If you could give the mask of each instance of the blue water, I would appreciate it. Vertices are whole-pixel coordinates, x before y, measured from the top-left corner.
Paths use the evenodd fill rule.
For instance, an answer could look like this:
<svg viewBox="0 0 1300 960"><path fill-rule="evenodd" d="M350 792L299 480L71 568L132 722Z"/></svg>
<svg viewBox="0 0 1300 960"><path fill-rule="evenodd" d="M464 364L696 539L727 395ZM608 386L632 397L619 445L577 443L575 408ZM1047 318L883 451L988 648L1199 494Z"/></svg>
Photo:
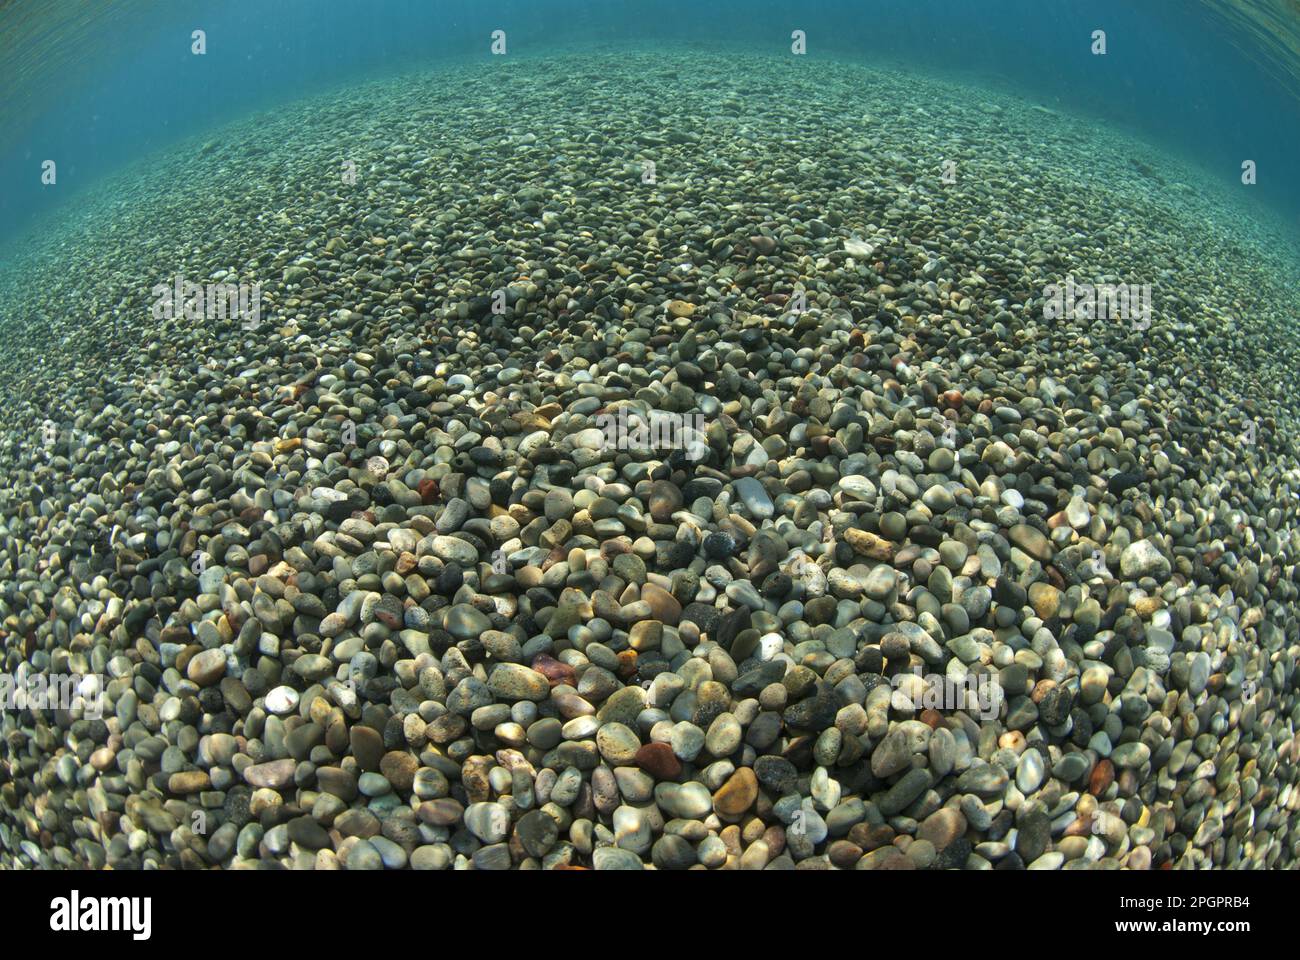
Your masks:
<svg viewBox="0 0 1300 960"><path fill-rule="evenodd" d="M41 227L42 217L120 166L239 116L366 77L489 58L489 36L494 29L506 29L510 56L537 57L577 47L607 51L655 44L700 46L723 58L733 49L788 55L792 29L806 31L809 57L861 61L996 86L1057 110L1112 124L1190 160L1267 216L1295 229L1300 223L1300 181L1294 175L1300 148L1300 102L1295 91L1231 45L1225 25L1193 0L878 0L777 2L676 0L453 2L449 0L173 0L126 4L120 13L97 22L87 38L15 81L7 66L0 157L0 243ZM0 14L2 28L22 9L55 32L64 29L72 4L39 5L19 0ZM1090 35L1095 28L1107 31L1107 54L1092 55ZM41 162L57 160L58 184L41 185ZM1257 163L1258 184L1240 185L1242 160ZM207 54L191 54L191 30L206 30ZM7 65L16 51L2 50Z"/></svg>

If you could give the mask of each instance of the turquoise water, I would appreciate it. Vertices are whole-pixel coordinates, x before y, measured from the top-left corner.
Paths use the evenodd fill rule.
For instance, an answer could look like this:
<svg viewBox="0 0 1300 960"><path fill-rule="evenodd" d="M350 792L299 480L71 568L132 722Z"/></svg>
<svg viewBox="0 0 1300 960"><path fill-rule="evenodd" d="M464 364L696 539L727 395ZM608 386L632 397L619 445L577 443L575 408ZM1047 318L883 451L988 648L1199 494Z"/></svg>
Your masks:
<svg viewBox="0 0 1300 960"><path fill-rule="evenodd" d="M120 0L88 7L18 0L0 9L0 73L4 78L0 164L0 240L40 228L41 217L126 162L172 148L180 139L259 110L371 76L489 59L492 30L506 30L508 57L544 57L569 48L603 54L650 45L707 49L720 59L732 51L788 55L794 29L806 32L808 60L828 58L903 69L1006 88L1039 103L1129 131L1188 158L1227 187L1240 186L1242 161L1255 161L1258 181L1242 196L1294 228L1300 219L1300 184L1293 175L1300 136L1294 52L1285 45L1298 31L1294 7L1282 2L1236 4L1159 0L1139 4L1106 0L872 0L802 3L657 0L604 4L557 0L465 4L441 0L377 0L362 6L342 0L231 0L227 2ZM781 97L781 90L751 76L756 99ZM191 33L206 31L206 54L191 53ZM42 184L42 163L57 162L57 184ZM1092 31L1106 32L1106 54L1092 54ZM1249 28L1266 14L1271 28L1260 36ZM1079 166L1089 169L1088 151L1081 152Z"/></svg>

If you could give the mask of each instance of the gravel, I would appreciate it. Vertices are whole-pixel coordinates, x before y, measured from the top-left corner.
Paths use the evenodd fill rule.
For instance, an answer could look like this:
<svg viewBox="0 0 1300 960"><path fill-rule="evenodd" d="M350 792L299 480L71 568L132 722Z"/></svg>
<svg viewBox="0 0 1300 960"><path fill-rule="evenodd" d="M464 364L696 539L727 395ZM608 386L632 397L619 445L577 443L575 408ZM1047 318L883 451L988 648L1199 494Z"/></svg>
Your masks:
<svg viewBox="0 0 1300 960"><path fill-rule="evenodd" d="M643 54L529 62L365 85L248 121L112 183L12 260L0 287L7 348L0 357L0 619L6 675L100 675L104 709L5 710L0 748L0 867L392 869L1012 869L1282 867L1296 863L1296 497L1296 279L1267 234L1166 157L1161 193L1127 166L1148 149L1105 132L1082 133L1068 120L1002 97L859 67ZM176 276L261 282L261 322L150 318L151 288ZM1152 324L1043 315L1043 289L1068 276L1153 283ZM658 426L670 419L702 426L699 445ZM356 184L338 178L340 152L356 162Z"/></svg>

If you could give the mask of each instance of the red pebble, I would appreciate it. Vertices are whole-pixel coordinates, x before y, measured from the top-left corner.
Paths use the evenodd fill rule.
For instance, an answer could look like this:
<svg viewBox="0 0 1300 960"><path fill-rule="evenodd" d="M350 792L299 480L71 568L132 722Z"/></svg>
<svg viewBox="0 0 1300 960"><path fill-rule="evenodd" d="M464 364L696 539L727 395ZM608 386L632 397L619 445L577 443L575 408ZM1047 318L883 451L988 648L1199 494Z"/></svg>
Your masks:
<svg viewBox="0 0 1300 960"><path fill-rule="evenodd" d="M635 754L635 763L658 780L675 780L681 773L682 765L668 744L660 742L651 742L640 747Z"/></svg>
<svg viewBox="0 0 1300 960"><path fill-rule="evenodd" d="M1089 792L1095 796L1101 796L1109 787L1114 779L1114 768L1110 760L1104 758L1098 761L1089 779Z"/></svg>
<svg viewBox="0 0 1300 960"><path fill-rule="evenodd" d="M538 654L534 659L531 665L533 670L545 676L552 688L562 684L577 685L576 672L573 667L545 654Z"/></svg>

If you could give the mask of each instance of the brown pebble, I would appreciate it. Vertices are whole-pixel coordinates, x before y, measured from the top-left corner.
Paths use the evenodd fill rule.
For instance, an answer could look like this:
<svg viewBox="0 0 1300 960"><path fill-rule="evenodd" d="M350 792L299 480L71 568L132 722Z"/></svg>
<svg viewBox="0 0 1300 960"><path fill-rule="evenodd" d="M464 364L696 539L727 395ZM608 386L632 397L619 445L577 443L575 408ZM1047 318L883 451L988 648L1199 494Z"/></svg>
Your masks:
<svg viewBox="0 0 1300 960"><path fill-rule="evenodd" d="M1089 778L1089 792L1095 796L1102 796L1114 780L1115 774L1113 765L1109 759L1103 758L1095 766Z"/></svg>
<svg viewBox="0 0 1300 960"><path fill-rule="evenodd" d="M435 826L450 826L458 823L463 812L463 808L459 802L452 798L447 797L426 801L420 804L416 811L417 818L423 822Z"/></svg>
<svg viewBox="0 0 1300 960"><path fill-rule="evenodd" d="M894 561L895 544L878 535L861 529L849 528L843 535L848 544L859 554L881 562L889 563Z"/></svg>
<svg viewBox="0 0 1300 960"><path fill-rule="evenodd" d="M834 840L827 848L827 855L832 864L841 869L852 869L863 856L863 850L855 844L847 840Z"/></svg>
<svg viewBox="0 0 1300 960"><path fill-rule="evenodd" d="M168 791L174 794L183 795L200 792L209 789L211 784L208 774L203 771L183 771L171 775L168 781Z"/></svg>
<svg viewBox="0 0 1300 960"><path fill-rule="evenodd" d="M669 743L653 742L642 746L636 751L634 762L657 780L674 780L681 774L682 764L673 752Z"/></svg>
<svg viewBox="0 0 1300 960"><path fill-rule="evenodd" d="M532 669L546 677L549 684L552 688L562 684L576 686L577 681L576 672L573 667L545 654L538 654L531 663Z"/></svg>
<svg viewBox="0 0 1300 960"><path fill-rule="evenodd" d="M390 751L384 755L380 762L380 771L398 793L408 793L412 788L415 774L419 767L419 759L404 751Z"/></svg>
<svg viewBox="0 0 1300 960"><path fill-rule="evenodd" d="M917 838L929 841L937 851L941 851L965 834L968 825L964 816L958 809L947 807L935 812L921 822L917 830Z"/></svg>
<svg viewBox="0 0 1300 960"><path fill-rule="evenodd" d="M1039 704L1047 693L1057 686L1056 682L1045 678L1036 683L1029 695L1032 702Z"/></svg>
<svg viewBox="0 0 1300 960"><path fill-rule="evenodd" d="M377 772L380 768L380 763L384 753L383 739L379 732L370 727L358 724L350 729L350 742L353 755L362 771L371 772Z"/></svg>
<svg viewBox="0 0 1300 960"><path fill-rule="evenodd" d="M775 857L780 855L785 850L786 842L785 828L780 824L772 824L767 826L763 833L762 838L767 845L771 856Z"/></svg>
<svg viewBox="0 0 1300 960"><path fill-rule="evenodd" d="M924 708L919 715L919 720L931 728L936 730L943 725L943 717L938 711L931 708Z"/></svg>
<svg viewBox="0 0 1300 960"><path fill-rule="evenodd" d="M859 823L849 830L848 839L858 845L865 851L871 851L892 844L895 835L893 829L886 824L872 825L865 823Z"/></svg>

